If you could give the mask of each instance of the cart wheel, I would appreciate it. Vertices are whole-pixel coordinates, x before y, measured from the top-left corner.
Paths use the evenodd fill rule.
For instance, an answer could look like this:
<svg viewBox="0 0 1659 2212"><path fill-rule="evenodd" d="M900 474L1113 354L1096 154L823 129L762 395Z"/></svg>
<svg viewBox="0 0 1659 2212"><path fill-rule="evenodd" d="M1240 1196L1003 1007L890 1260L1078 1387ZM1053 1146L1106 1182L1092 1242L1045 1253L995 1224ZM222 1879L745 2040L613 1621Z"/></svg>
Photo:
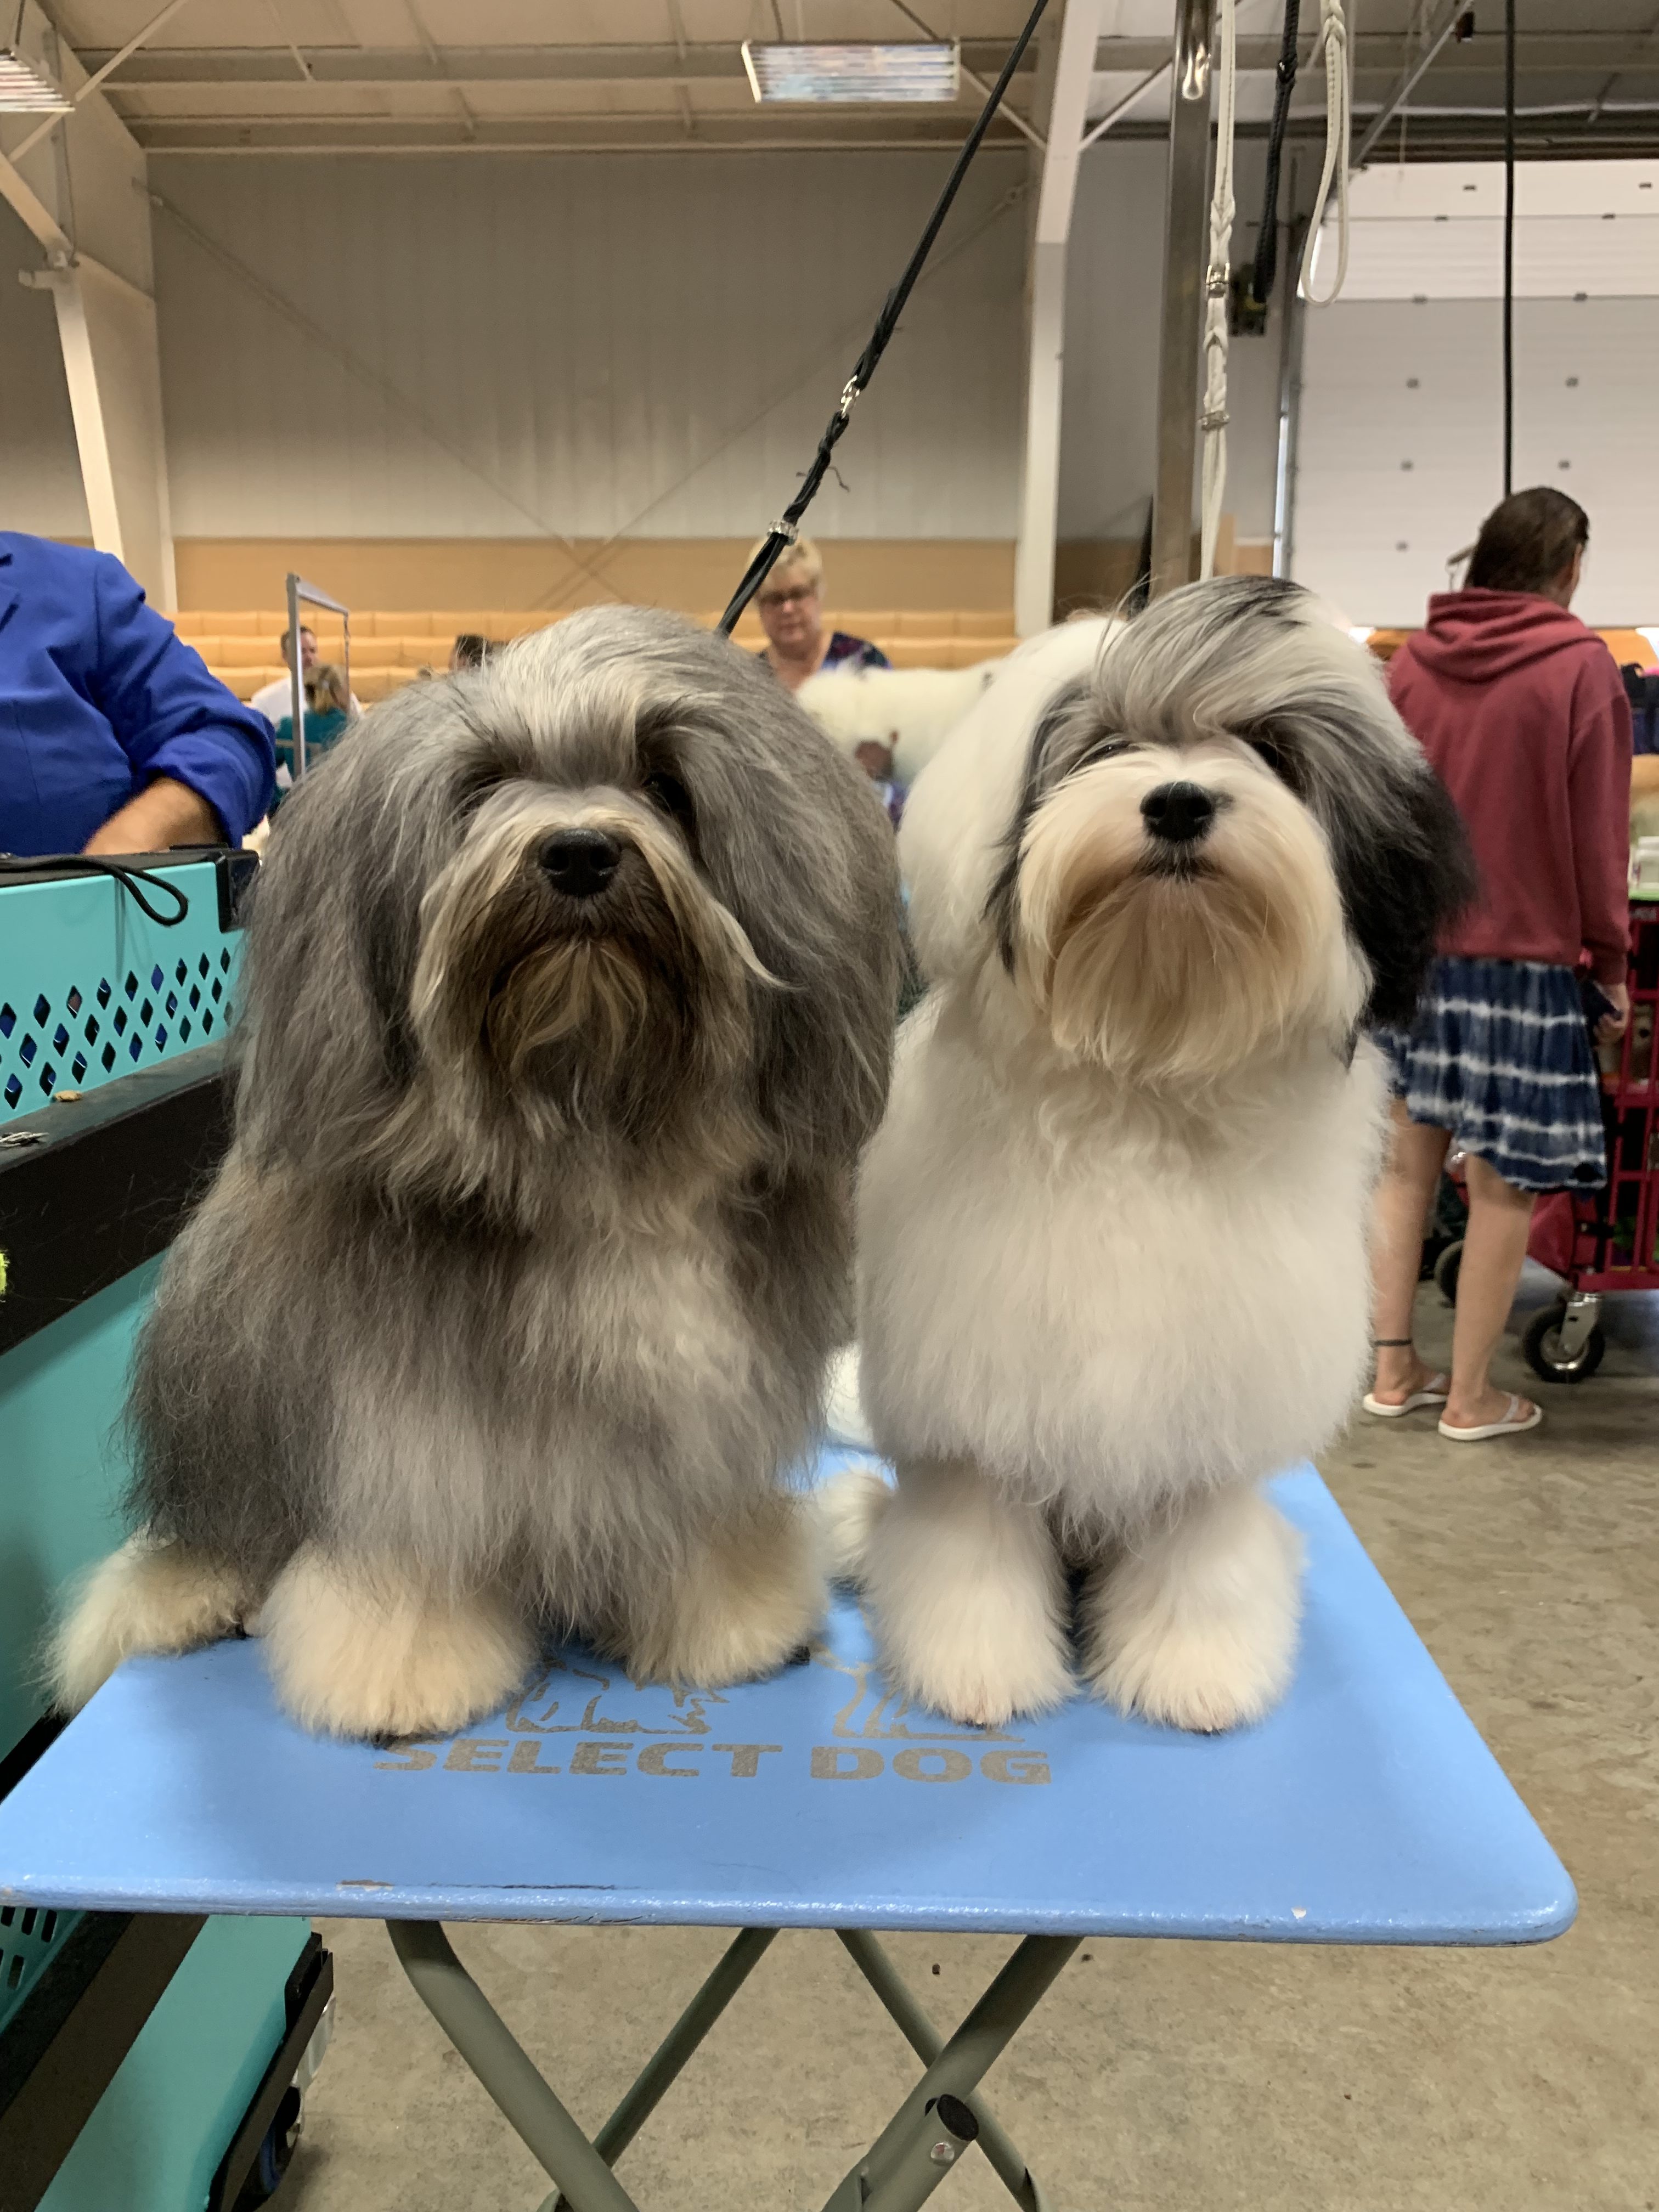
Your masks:
<svg viewBox="0 0 1659 2212"><path fill-rule="evenodd" d="M1561 1352L1560 1330L1567 1312L1565 1304L1559 1304L1535 1314L1523 1334L1522 1349L1534 1372L1546 1381L1577 1384L1588 1379L1598 1370L1606 1348L1605 1334L1599 1322L1594 1324L1576 1359L1565 1358Z"/></svg>
<svg viewBox="0 0 1659 2212"><path fill-rule="evenodd" d="M297 2087L290 2087L284 2094L271 2125L259 2148L258 2153L237 2197L234 2212L250 2212L271 2202L276 2196L291 2163L295 2145L301 2127L301 2095Z"/></svg>
<svg viewBox="0 0 1659 2212"><path fill-rule="evenodd" d="M1455 1304L1463 1243L1461 1238L1448 1244L1437 1260L1433 1272L1436 1285L1449 1304Z"/></svg>

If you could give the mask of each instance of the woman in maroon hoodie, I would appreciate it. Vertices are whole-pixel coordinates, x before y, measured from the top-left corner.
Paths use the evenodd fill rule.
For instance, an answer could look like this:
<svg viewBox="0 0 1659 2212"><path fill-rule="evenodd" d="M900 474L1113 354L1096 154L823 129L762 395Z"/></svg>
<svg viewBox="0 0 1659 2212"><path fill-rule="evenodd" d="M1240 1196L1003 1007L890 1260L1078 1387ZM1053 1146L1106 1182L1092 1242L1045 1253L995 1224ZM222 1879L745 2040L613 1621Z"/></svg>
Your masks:
<svg viewBox="0 0 1659 2212"><path fill-rule="evenodd" d="M1618 1036L1627 1017L1627 880L1632 744L1630 710L1614 661L1601 641L1569 611L1589 532L1584 511L1559 491L1540 487L1509 497L1484 522L1462 590L1431 598L1427 626L1403 645L1389 668L1393 700L1456 803L1469 831L1481 882L1478 902L1446 936L1415 1028L1381 1036L1395 1063L1396 1128L1390 1164L1378 1192L1375 1228L1376 1374L1365 1410L1384 1419L1439 1405L1441 1434L1466 1442L1526 1431L1542 1419L1535 1404L1492 1387L1488 1371L1518 1284L1535 1195L1605 1182L1605 1146L1597 1079L1577 974L1583 962L1613 1011L1602 1013L1599 1035ZM1461 1261L1450 1377L1430 1373L1410 1335L1425 1218L1450 1141L1467 1151L1469 1218Z"/></svg>

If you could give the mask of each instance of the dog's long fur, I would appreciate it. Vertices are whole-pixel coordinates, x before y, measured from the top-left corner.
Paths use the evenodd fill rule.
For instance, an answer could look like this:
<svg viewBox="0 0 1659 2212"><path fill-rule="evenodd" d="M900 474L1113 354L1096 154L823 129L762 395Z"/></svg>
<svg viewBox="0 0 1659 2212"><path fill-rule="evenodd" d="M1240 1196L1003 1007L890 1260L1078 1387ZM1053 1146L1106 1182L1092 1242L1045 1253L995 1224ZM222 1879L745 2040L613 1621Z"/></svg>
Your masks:
<svg viewBox="0 0 1659 2212"><path fill-rule="evenodd" d="M840 1557L856 1559L890 1674L903 1692L962 1718L992 1723L1056 1702L1070 1685L1068 1563L1086 1569L1080 1620L1083 1671L1112 1703L1188 1727L1220 1728L1263 1712L1289 1678L1297 1609L1295 1541L1255 1483L1315 1450L1346 1417L1368 1346L1367 1212L1384 1131L1385 1079L1363 1021L1409 1018L1442 921L1469 892L1466 847L1454 810L1390 707L1378 668L1293 586L1240 578L1179 591L1129 624L1072 624L1017 652L915 785L900 838L915 939L933 991L902 1034L890 1107L865 1164L860 1206L861 1387L876 1443L898 1463L897 1492L854 1484L832 1504ZM1201 785L1218 809L1202 841L1176 848L1151 833L1140 801L1172 781Z"/></svg>
<svg viewBox="0 0 1659 2212"><path fill-rule="evenodd" d="M890 832L866 783L750 656L673 617L614 608L580 615L518 644L482 672L400 693L307 778L277 827L250 929L235 1140L216 1182L171 1253L139 1352L130 1409L136 1541L100 1571L58 1643L59 1693L76 1705L128 1650L179 1648L247 1619L262 1628L278 1689L301 1719L347 1734L457 1726L514 1689L544 1626L585 1632L643 1674L709 1683L765 1670L811 1632L822 1595L804 1525L775 1486L810 1437L828 1355L849 1328L852 1170L884 1101L896 973L896 877ZM556 890L538 859L551 836L570 827L607 831L622 850L611 885L592 900Z"/></svg>

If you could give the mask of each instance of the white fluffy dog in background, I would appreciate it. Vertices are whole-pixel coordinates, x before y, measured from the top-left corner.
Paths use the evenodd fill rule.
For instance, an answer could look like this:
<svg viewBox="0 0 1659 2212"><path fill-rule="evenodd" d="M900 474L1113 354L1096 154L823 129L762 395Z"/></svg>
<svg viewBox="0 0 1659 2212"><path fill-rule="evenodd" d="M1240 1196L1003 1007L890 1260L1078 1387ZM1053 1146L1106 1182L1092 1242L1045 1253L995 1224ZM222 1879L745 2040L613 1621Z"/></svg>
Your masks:
<svg viewBox="0 0 1659 2212"><path fill-rule="evenodd" d="M843 1561L860 1579L890 1683L957 1719L994 1724L1055 1705L1073 1686L1070 1570L1079 1570L1080 1668L1115 1708L1191 1729L1218 1729L1264 1714L1287 1686L1299 1613L1297 1540L1256 1485L1316 1449L1345 1418L1367 1359L1366 1219L1385 1127L1385 1074L1363 1023L1410 1018L1441 921L1468 896L1467 852L1455 813L1389 702L1379 668L1291 585L1229 578L1173 593L1127 626L1084 622L1049 633L1014 654L916 783L900 836L917 947L933 990L902 1035L890 1106L863 1167L860 1212L861 1387L876 1443L897 1465L896 1491L855 1476L831 1494Z"/></svg>
<svg viewBox="0 0 1659 2212"><path fill-rule="evenodd" d="M797 700L842 752L854 758L860 743L872 742L892 748L894 770L902 783L911 785L953 728L982 695L1001 664L991 659L962 670L905 669L834 670L809 678L796 693Z"/></svg>

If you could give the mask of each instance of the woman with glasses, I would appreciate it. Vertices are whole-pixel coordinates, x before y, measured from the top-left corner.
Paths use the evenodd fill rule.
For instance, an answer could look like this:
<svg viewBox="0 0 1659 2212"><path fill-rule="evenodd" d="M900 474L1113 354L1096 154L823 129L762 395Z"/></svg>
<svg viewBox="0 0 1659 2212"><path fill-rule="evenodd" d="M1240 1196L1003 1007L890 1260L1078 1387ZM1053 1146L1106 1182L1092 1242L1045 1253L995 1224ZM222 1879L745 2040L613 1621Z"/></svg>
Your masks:
<svg viewBox="0 0 1659 2212"><path fill-rule="evenodd" d="M804 537L783 552L754 601L769 642L759 656L792 692L810 677L823 671L889 667L887 657L872 643L842 631L825 629L822 605L823 563L814 544Z"/></svg>

